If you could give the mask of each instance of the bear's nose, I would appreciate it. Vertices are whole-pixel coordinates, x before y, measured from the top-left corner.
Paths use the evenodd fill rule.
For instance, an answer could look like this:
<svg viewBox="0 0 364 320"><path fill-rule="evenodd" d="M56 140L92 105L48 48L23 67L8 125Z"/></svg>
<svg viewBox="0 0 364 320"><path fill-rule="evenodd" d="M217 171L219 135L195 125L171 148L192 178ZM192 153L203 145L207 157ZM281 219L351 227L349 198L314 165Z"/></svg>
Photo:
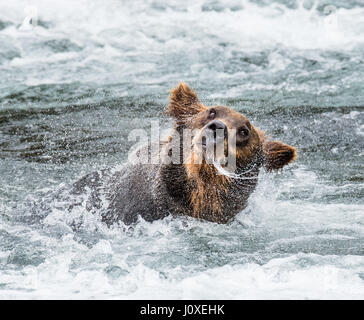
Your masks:
<svg viewBox="0 0 364 320"><path fill-rule="evenodd" d="M212 130L214 132L214 136L216 139L216 132L218 129L223 130L224 130L224 136L226 139L227 133L227 127L222 121L218 120L215 120L208 124L207 128L208 130Z"/></svg>
<svg viewBox="0 0 364 320"><path fill-rule="evenodd" d="M214 121L213 121L209 124L207 128L211 130L216 131L218 129L222 129L226 130L226 126L222 121L216 120Z"/></svg>

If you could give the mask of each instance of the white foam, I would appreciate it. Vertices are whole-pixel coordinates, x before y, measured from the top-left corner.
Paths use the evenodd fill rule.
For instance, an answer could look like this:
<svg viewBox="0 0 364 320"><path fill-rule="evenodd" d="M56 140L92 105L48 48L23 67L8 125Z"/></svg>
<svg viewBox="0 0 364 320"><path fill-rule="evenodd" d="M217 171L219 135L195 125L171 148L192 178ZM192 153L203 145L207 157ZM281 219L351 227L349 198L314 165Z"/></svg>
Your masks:
<svg viewBox="0 0 364 320"><path fill-rule="evenodd" d="M143 82L155 81L155 75L148 77L148 71L157 69L156 59L159 55L185 52L199 57L199 50L219 48L221 43L229 44L220 54L229 58L233 52L255 52L271 50L269 57L269 69L273 72L279 72L286 69L291 63L290 54L308 56L323 50L335 50L341 52L347 52L364 46L364 8L338 9L327 16L320 14L314 7L307 9L301 5L294 9L275 3L263 7L245 0L238 1L239 5L231 6L222 2L215 5L227 8L220 11L203 9L209 3L205 0L180 2L176 1L159 4L162 9L157 9L155 3L147 1L80 1L75 2L64 0L50 3L44 0L34 0L31 5L37 13L39 22L36 27L28 26L25 30L16 26L22 23L26 15L24 10L30 3L24 0L17 0L9 3L3 1L0 5L0 20L9 21L15 24L4 29L0 33L6 36L8 44L19 48L20 57L15 58L10 65L19 67L25 64L48 64L61 73L63 81L76 80L82 81L111 82L127 80L138 70ZM66 39L82 49L60 57L49 55L48 51L37 51L42 42L56 39ZM190 77L207 78L215 77L223 79L232 75L189 61L187 71L191 71ZM24 76L26 81L28 76L39 83L46 83L51 74L47 72L35 74L36 67L32 72L28 69ZM164 72L165 79L174 80L173 72L167 76ZM64 58L68 59L68 68L63 68ZM236 72L237 77L244 78L244 73ZM132 58L141 56L145 58L133 60ZM68 72L79 68L81 72ZM47 30L39 23L46 23ZM286 54L282 55L282 49Z"/></svg>
<svg viewBox="0 0 364 320"><path fill-rule="evenodd" d="M72 261L72 252L50 260L38 268L26 268L22 277L17 276L15 272L10 272L1 276L2 282L12 283L21 282L23 290L0 290L0 297L23 299L37 298L60 299L90 299L94 298L109 299L227 299L360 299L364 293L364 282L359 277L364 258L357 256L329 256L323 257L312 254L300 254L285 258L274 259L263 265L253 264L236 264L232 266L228 265L211 269L201 272L190 272L178 267L160 272L139 264L135 266L116 279L111 279L101 271L103 267L102 260L96 263L100 270L95 270L95 263L87 269L69 272L69 266ZM308 262L312 263L303 267Z"/></svg>

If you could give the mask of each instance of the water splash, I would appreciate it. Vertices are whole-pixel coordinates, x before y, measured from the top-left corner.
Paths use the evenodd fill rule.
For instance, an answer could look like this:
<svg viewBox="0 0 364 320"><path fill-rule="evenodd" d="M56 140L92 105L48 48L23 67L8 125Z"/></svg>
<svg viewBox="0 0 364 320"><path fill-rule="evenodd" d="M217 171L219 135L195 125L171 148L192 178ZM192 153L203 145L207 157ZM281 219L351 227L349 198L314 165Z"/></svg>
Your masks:
<svg viewBox="0 0 364 320"><path fill-rule="evenodd" d="M238 174L234 173L235 172L230 172L224 168L222 166L220 162L215 160L213 163L214 166L217 170L219 174L235 179L240 180L255 180L259 177L257 176L249 177L245 177L245 175L253 171L256 167L255 163L249 170L247 170L242 172Z"/></svg>

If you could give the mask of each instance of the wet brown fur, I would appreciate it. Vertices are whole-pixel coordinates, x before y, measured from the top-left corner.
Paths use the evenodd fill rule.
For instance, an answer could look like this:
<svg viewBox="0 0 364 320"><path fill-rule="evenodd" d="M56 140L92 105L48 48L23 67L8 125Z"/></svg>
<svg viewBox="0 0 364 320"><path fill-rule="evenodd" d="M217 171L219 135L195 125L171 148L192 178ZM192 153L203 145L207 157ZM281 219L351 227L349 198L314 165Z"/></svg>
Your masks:
<svg viewBox="0 0 364 320"><path fill-rule="evenodd" d="M187 173L189 184L193 186L191 194L190 201L193 211L194 217L199 218L203 218L204 213L207 212L213 215L213 219L217 222L220 218L218 216L222 214L222 197L227 194L229 182L230 178L223 175L218 174L214 166L205 162L201 164L193 164L193 154L192 157L192 163L185 165Z"/></svg>
<svg viewBox="0 0 364 320"><path fill-rule="evenodd" d="M228 196L229 187L233 179L223 175L218 174L217 170L212 164L208 164L204 161L200 164L194 163L194 155L192 151L190 163L184 165L187 173L188 183L191 187L190 202L194 217L202 219L212 220L216 222L220 222L222 213L223 198ZM263 165L267 171L277 170L289 163L294 161L296 157L296 149L281 142L275 141L271 141L264 131L259 130L249 123L252 136L248 145L243 148L236 148L236 160L238 166L243 166L247 163L257 154L259 150L263 150L265 160ZM177 87L171 90L170 102L167 108L167 113L176 119L176 126L177 131L181 128L186 127L193 129L202 129L208 122L203 115L205 111L209 109L200 102L195 92L184 83L180 83ZM229 108L227 112L227 125L233 126L234 120L247 118Z"/></svg>
<svg viewBox="0 0 364 320"><path fill-rule="evenodd" d="M185 125L186 121L192 116L202 111L207 109L207 107L200 103L195 92L184 83L180 83L178 86L170 91L170 101L166 111L167 114L173 116L176 120L178 125Z"/></svg>
<svg viewBox="0 0 364 320"><path fill-rule="evenodd" d="M258 134L263 146L264 157L265 157L264 167L267 171L271 171L278 170L282 168L286 165L293 162L297 159L297 151L294 147L287 145L282 142L278 141L272 141L269 136L266 135L264 131L258 129Z"/></svg>
<svg viewBox="0 0 364 320"><path fill-rule="evenodd" d="M103 170L89 174L76 182L71 193L87 198L87 209L99 213L102 199L106 197L109 203L101 215L103 221L109 226L121 222L127 224L136 223L139 217L151 222L169 216L188 216L219 223L227 223L246 207L249 197L257 185L259 172L262 166L268 171L278 170L296 159L296 149L279 141L274 141L262 131L252 125L246 117L230 108L223 106L214 106L209 108L201 103L194 91L184 83L180 83L171 93L167 113L175 119L174 129L170 138L160 143L160 163L140 163L137 156L143 152L152 153L148 144L141 147L130 161L119 170ZM229 173L238 176L230 177L219 174L214 166L202 160L208 159L206 137L203 144L204 134L213 120L222 121L227 131L224 136L225 156L235 155L236 165ZM182 139L171 138L184 136L184 129L191 129L191 150L182 150L186 147L190 147L188 140L185 146ZM170 155L176 155L173 150L178 150L180 158L191 157L189 164L184 161L177 163L170 161ZM216 114L211 116L212 109Z"/></svg>

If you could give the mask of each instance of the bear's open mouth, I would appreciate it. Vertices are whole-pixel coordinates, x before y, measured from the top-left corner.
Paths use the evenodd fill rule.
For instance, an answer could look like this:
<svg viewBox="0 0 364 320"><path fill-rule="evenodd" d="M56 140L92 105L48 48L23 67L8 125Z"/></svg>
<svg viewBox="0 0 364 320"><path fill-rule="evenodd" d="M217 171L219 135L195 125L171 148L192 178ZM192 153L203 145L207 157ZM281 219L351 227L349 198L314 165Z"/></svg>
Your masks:
<svg viewBox="0 0 364 320"><path fill-rule="evenodd" d="M215 149L217 142L215 135L212 139L207 139L204 135L201 139L201 143L200 144L202 149L205 151L207 150L207 146L212 147L213 147L213 151Z"/></svg>
<svg viewBox="0 0 364 320"><path fill-rule="evenodd" d="M203 150L206 150L206 137L204 136L202 137L201 146Z"/></svg>

